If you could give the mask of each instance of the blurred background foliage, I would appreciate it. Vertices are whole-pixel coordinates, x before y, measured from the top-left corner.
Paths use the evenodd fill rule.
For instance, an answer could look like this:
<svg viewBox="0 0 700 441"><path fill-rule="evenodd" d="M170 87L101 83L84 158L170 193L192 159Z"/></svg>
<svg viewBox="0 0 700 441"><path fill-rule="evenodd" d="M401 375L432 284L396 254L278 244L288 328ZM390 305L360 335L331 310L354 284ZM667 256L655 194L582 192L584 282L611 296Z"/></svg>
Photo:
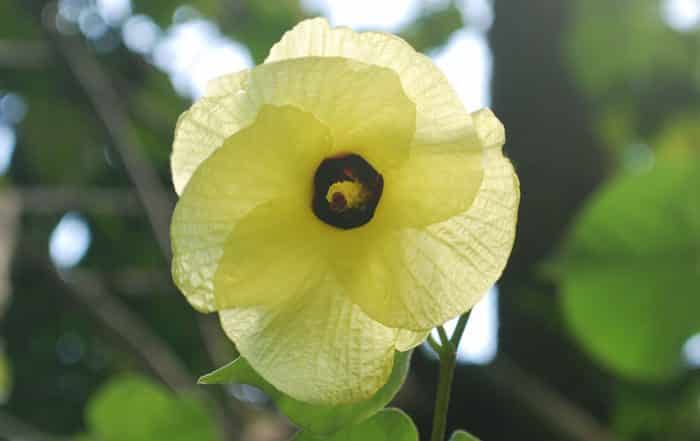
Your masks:
<svg viewBox="0 0 700 441"><path fill-rule="evenodd" d="M443 67L470 110L489 104L507 127L507 151L519 172L523 194L518 238L511 262L498 286L498 315L482 319L498 329L497 346L486 359L466 358L458 368L448 426L465 428L486 440L700 441L700 7L700 0L530 0L526 2L475 0L327 0L0 0L0 439L109 441L184 440L287 440L294 429L261 391L245 386L194 386L196 377L232 360L236 350L223 336L214 317L196 315L174 288L169 276L168 221L175 197L170 185L168 160L175 121L199 94L209 78L261 62L272 44L299 20L322 13L338 23L397 32ZM437 365L428 350L416 350L405 385L393 402L413 417L423 438L429 434ZM473 332L465 337L478 342L485 335Z"/></svg>

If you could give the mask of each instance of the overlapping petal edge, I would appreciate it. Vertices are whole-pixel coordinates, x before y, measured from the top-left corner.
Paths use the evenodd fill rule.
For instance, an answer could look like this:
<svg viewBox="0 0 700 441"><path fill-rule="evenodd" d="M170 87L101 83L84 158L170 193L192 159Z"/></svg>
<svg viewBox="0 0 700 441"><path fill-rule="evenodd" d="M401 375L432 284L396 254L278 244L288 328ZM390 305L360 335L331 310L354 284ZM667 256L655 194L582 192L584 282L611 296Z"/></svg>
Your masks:
<svg viewBox="0 0 700 441"><path fill-rule="evenodd" d="M331 29L322 18L302 22L273 47L266 63L251 70L226 76L211 82L206 95L178 121L172 159L173 180L180 198L172 224L174 280L194 307L202 311L220 311L223 328L252 366L276 388L302 401L332 403L359 401L371 395L385 383L393 363L394 349L407 350L423 341L428 329L468 310L501 274L513 244L520 186L511 164L500 152L505 139L502 125L488 109L468 115L444 77L430 61L399 38L381 33L357 33L345 28ZM351 240L314 218L300 193L286 184L313 171L313 165L332 151L358 150L384 171L388 190L377 212L377 220L350 232ZM329 260L328 237L351 257ZM281 156L276 149L282 139L289 148ZM272 296L256 304L255 297Z"/></svg>

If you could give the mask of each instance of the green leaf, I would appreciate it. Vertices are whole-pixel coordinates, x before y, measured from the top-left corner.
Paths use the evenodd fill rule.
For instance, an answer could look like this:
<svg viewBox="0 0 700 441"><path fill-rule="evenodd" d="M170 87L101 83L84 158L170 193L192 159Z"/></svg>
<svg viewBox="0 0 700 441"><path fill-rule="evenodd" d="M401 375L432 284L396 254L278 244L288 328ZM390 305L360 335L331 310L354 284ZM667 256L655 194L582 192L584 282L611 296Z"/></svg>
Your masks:
<svg viewBox="0 0 700 441"><path fill-rule="evenodd" d="M271 47L279 40L285 32L291 29L300 21L305 18L305 12L301 5L299 0L279 0L272 2L253 0L241 0L235 8L228 8L219 18L219 22L224 32L245 45L250 51L256 64L261 63L267 56Z"/></svg>
<svg viewBox="0 0 700 441"><path fill-rule="evenodd" d="M479 439L470 434L465 431L461 430L458 430L454 432L450 438L450 441L479 441Z"/></svg>
<svg viewBox="0 0 700 441"><path fill-rule="evenodd" d="M172 23L174 13L178 7L185 3L178 0L150 0L146 1L134 2L134 9L136 13L146 14L150 16L162 25L168 25ZM222 5L215 0L193 0L186 3L207 19L215 19L219 14Z"/></svg>
<svg viewBox="0 0 700 441"><path fill-rule="evenodd" d="M373 415L386 406L400 389L405 380L410 365L411 351L407 352L397 352L393 369L388 381L371 399L357 403L332 406L305 403L294 399L277 390L253 370L246 360L241 357L230 363L200 378L199 382L203 384L232 383L246 384L257 387L267 394L276 404L280 410L294 423L303 429L318 434L327 434L335 432L344 427L361 421Z"/></svg>
<svg viewBox="0 0 700 441"><path fill-rule="evenodd" d="M28 9L19 2L4 1L0 3L0 39L26 39L41 38L42 34L40 29L28 13Z"/></svg>
<svg viewBox="0 0 700 441"><path fill-rule="evenodd" d="M461 29L464 25L461 12L454 3L450 3L447 7L425 11L410 25L401 31L401 36L409 42L418 52L425 52L438 47L444 45L453 33Z"/></svg>
<svg viewBox="0 0 700 441"><path fill-rule="evenodd" d="M617 386L614 399L615 405L611 417L611 424L614 431L622 440L637 440L648 439L668 441L683 441L700 439L700 382L696 381L691 383L685 383L682 387L670 388L666 386L655 388L644 387L640 388L630 384L621 384Z"/></svg>
<svg viewBox="0 0 700 441"><path fill-rule="evenodd" d="M341 430L329 437L325 436L321 437L304 431L297 434L292 441L418 441L418 432L411 418L399 409L392 408L383 410L372 417L360 423Z"/></svg>
<svg viewBox="0 0 700 441"><path fill-rule="evenodd" d="M217 436L213 422L206 408L198 401L189 397L176 397L163 388L152 383L143 377L133 375L119 376L103 387L89 403L87 410L87 421L91 431L90 435L103 441L150 441L157 440L180 441L217 441Z"/></svg>
<svg viewBox="0 0 700 441"><path fill-rule="evenodd" d="M29 72L13 82L12 87L27 100L28 111L26 117L17 128L18 142L25 146L22 151L21 157L30 176L46 185L85 185L105 173L102 144L104 139L91 109L81 104L85 104L65 94L65 88L61 86L66 80L59 68L50 68L47 73ZM74 123L81 120L81 124Z"/></svg>
<svg viewBox="0 0 700 441"><path fill-rule="evenodd" d="M602 363L617 372L638 380L651 381L665 381L682 372L682 346L688 337L700 330L700 297L697 290L700 285L700 162L692 155L682 161L658 161L653 169L643 173L623 175L609 184L592 199L575 226L560 264L564 314L573 333L587 350Z"/></svg>
<svg viewBox="0 0 700 441"><path fill-rule="evenodd" d="M568 37L568 48L567 53L573 66L573 72L586 91L605 100L619 93L630 95L629 83L633 81L646 82L658 72L669 73L679 73L684 76L689 76L684 36L668 27L660 18L658 0L621 0L614 2L603 0L587 0L573 2L573 25Z"/></svg>

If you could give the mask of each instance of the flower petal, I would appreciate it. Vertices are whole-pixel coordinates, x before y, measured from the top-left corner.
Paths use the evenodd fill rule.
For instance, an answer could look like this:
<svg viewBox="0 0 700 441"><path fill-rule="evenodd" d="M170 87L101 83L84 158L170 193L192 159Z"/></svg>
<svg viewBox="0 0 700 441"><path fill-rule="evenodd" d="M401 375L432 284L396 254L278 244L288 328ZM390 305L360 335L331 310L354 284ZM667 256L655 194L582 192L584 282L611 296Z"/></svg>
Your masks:
<svg viewBox="0 0 700 441"><path fill-rule="evenodd" d="M355 265L349 266L339 273L353 298L369 316L390 327L418 330L431 328L459 315L471 308L500 276L505 266L513 244L519 199L519 183L511 164L501 153L503 128L489 110L474 113L477 130L484 146L484 177L477 195L469 209L447 220L421 229L405 228L377 237L377 241L366 247L364 256L355 259Z"/></svg>
<svg viewBox="0 0 700 441"><path fill-rule="evenodd" d="M359 154L380 170L394 166L405 159L415 132L415 104L407 97L395 72L389 69L341 58L308 57L265 64L248 71L222 77L210 83L207 97L194 105L178 122L171 164L176 191L181 192L198 164L220 146L226 138L251 122L261 105L268 104L279 106L292 105L310 113L330 128L333 139L332 152L353 152Z"/></svg>
<svg viewBox="0 0 700 441"><path fill-rule="evenodd" d="M444 221L469 209L478 193L484 176L484 164L491 164L490 160L484 158L489 155L501 155L500 150L505 142L505 132L502 124L489 109L483 109L472 114L477 133L473 139L467 138L460 143L414 146L410 156L400 167L389 170L384 174L384 190L377 216L391 217L385 224L413 227L420 227ZM498 153L489 152L493 149L497 149Z"/></svg>
<svg viewBox="0 0 700 441"><path fill-rule="evenodd" d="M223 255L219 263L214 282L216 302L219 310L245 306L272 305L285 301L293 294L313 288L327 265L326 250L328 239L327 231L329 227L318 220L311 210L310 198L304 195L300 197L279 198L257 207L237 224L225 243Z"/></svg>
<svg viewBox="0 0 700 441"><path fill-rule="evenodd" d="M388 216L393 219L392 224L403 226L420 227L443 221L467 210L473 202L480 188L483 175L482 162L483 152L466 149L461 152L439 154L420 152L412 154L410 158L399 167L390 170L384 174L384 190L377 216Z"/></svg>
<svg viewBox="0 0 700 441"><path fill-rule="evenodd" d="M220 312L222 326L227 334L235 343L241 354L261 376L281 391L299 400L311 403L324 403L333 404L358 401L372 396L387 380L392 369L396 331L385 327L369 318L341 292L341 288L328 272L321 282L313 289L299 294L292 300L273 307L263 306L225 310Z"/></svg>
<svg viewBox="0 0 700 441"><path fill-rule="evenodd" d="M194 307L202 311L216 310L213 281L218 263L224 251L224 244L236 223L256 207L271 200L285 196L311 199L311 179L320 159L327 153L330 140L327 128L310 114L289 106L283 107L263 106L254 124L228 138L223 145L198 168L186 188L175 209L171 229L173 256L172 270L175 282Z"/></svg>
<svg viewBox="0 0 700 441"><path fill-rule="evenodd" d="M239 97L235 111L231 111L231 106L211 97L205 97L199 100L187 111L182 114L177 121L171 159L171 173L176 193L180 195L197 167L215 150L220 147L228 137L254 122L260 108L259 103L253 103L246 100L244 95ZM247 70L229 76L229 83L241 86L247 82L251 72Z"/></svg>
<svg viewBox="0 0 700 441"><path fill-rule="evenodd" d="M397 351L404 352L414 348L422 343L427 337L431 330L417 331L413 331L405 329L400 329L397 334L397 340L395 346Z"/></svg>
<svg viewBox="0 0 700 441"><path fill-rule="evenodd" d="M272 47L266 63L280 60L314 56L334 57L341 56L392 69L399 75L405 93L416 105L416 144L437 144L453 142L454 140L472 137L474 129L471 119L456 93L450 85L444 75L429 58L417 52L403 39L390 34L374 32L355 32L346 27L330 28L327 21L321 17L303 21L285 34L280 41Z"/></svg>

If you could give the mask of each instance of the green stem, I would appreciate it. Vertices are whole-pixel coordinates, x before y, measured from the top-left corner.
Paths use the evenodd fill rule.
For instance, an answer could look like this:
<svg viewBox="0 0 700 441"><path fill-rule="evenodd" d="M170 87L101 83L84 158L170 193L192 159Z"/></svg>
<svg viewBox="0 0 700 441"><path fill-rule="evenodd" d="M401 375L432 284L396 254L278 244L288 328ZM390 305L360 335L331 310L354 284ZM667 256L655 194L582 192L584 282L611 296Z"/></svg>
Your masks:
<svg viewBox="0 0 700 441"><path fill-rule="evenodd" d="M464 332L469 318L472 310L469 310L459 318L458 322L451 338L452 344L457 348Z"/></svg>
<svg viewBox="0 0 700 441"><path fill-rule="evenodd" d="M439 355L441 350L441 347L433 337L433 336L429 334L427 338L428 343L433 350L435 351L435 353Z"/></svg>
<svg viewBox="0 0 700 441"><path fill-rule="evenodd" d="M438 326L437 328L440 339L443 346L446 346L449 341L449 339L443 326Z"/></svg>
<svg viewBox="0 0 700 441"><path fill-rule="evenodd" d="M447 416L452 382L456 365L456 349L449 340L444 342L439 353L440 359L440 363L439 378L435 405L431 441L442 441L445 439Z"/></svg>
<svg viewBox="0 0 700 441"><path fill-rule="evenodd" d="M452 383L456 366L456 355L458 347L466 327L471 311L464 313L459 319L451 339L447 337L447 334L443 326L438 326L437 329L442 344L438 347L437 343L430 335L429 342L438 355L440 360L440 367L433 422L433 427L431 441L443 441L445 438L447 417Z"/></svg>

